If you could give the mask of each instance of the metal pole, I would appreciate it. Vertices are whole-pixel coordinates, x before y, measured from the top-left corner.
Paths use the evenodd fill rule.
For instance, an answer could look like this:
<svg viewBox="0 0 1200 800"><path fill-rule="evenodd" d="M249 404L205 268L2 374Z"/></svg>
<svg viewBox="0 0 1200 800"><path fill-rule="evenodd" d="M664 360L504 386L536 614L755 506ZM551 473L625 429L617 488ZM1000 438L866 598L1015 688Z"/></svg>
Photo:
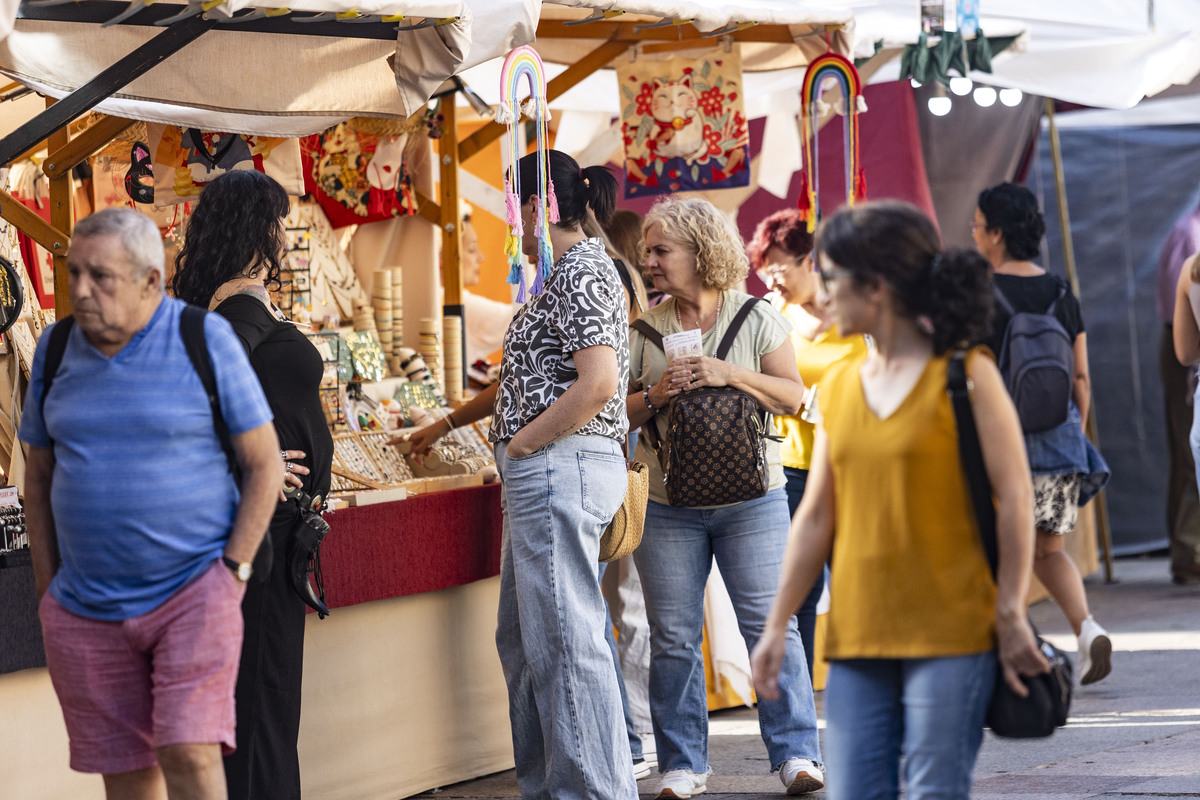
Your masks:
<svg viewBox="0 0 1200 800"><path fill-rule="evenodd" d="M1048 97L1044 99L1044 110L1048 120L1052 158L1055 176L1058 211L1062 236L1066 271L1073 292L1080 299L1080 291L1068 210L1060 141L1054 115L1054 101ZM1101 491L1095 500L1097 526L1104 562L1106 582L1112 583L1114 579L1110 523L1105 492ZM1089 407L1089 413L1086 422L1086 431L1095 446L1099 448L1098 427L1094 402Z"/></svg>

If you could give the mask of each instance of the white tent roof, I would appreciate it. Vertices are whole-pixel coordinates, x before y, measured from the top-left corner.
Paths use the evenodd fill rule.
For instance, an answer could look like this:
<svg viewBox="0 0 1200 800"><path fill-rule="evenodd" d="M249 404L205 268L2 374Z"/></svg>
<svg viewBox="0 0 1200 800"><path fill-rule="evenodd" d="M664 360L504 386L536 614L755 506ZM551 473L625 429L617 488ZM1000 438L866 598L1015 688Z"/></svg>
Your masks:
<svg viewBox="0 0 1200 800"><path fill-rule="evenodd" d="M371 8L382 14L435 15L457 18L447 24L398 32L394 40L343 38L238 31L234 24L206 33L96 107L98 111L131 118L244 133L290 136L310 134L351 116L406 118L418 109L446 78L469 66L494 58L533 40L540 0L374 0ZM10 35L0 43L0 72L53 97L63 97L164 29L141 25L121 25L105 28L95 23L18 19ZM356 0L302 0L306 11L341 11L364 7ZM345 22L349 36L357 23ZM90 0L80 0L75 7L86 7Z"/></svg>
<svg viewBox="0 0 1200 800"><path fill-rule="evenodd" d="M1174 84L1187 83L1200 72L1200 0L1156 0L1152 3L1127 0L988 0L982 4L981 30L990 37L1024 29L1028 34L1026 46L995 57L992 73L972 73L971 78L1000 87L1016 87L1027 93L1103 108L1128 108ZM920 11L915 0L824 0L855 13L855 53L871 55L876 41L883 39L885 48L916 42L920 29ZM879 72L875 80L891 80L898 76L898 63Z"/></svg>

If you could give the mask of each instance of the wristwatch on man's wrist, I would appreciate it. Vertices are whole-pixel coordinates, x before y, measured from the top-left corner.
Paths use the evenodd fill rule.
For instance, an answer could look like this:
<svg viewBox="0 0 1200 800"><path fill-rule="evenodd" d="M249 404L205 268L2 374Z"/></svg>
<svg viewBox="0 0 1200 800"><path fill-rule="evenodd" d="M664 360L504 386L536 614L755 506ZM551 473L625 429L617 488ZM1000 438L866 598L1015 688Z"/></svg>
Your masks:
<svg viewBox="0 0 1200 800"><path fill-rule="evenodd" d="M223 563L227 566L238 580L243 583L247 582L253 574L253 568L251 562L238 562L228 557L223 555L222 558Z"/></svg>

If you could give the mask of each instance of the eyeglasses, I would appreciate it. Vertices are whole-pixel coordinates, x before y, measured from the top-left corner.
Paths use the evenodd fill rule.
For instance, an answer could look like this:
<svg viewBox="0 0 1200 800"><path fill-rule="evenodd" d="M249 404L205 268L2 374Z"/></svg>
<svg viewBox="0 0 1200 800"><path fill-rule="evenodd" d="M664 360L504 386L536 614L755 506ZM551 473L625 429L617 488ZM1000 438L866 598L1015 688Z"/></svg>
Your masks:
<svg viewBox="0 0 1200 800"><path fill-rule="evenodd" d="M809 253L795 257L786 263L772 263L761 268L760 272L765 275L779 275L794 267L802 265L805 259L810 257Z"/></svg>

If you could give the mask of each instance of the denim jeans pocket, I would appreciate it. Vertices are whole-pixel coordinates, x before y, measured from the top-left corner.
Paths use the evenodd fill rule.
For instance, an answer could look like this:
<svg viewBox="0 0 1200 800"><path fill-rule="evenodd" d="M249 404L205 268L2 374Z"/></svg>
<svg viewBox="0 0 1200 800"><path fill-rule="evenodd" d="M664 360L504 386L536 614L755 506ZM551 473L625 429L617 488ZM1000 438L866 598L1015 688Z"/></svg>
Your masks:
<svg viewBox="0 0 1200 800"><path fill-rule="evenodd" d="M585 511L606 523L611 521L624 500L627 488L626 465L624 458L621 454L607 454L592 452L579 452L578 459L581 482L582 506Z"/></svg>

